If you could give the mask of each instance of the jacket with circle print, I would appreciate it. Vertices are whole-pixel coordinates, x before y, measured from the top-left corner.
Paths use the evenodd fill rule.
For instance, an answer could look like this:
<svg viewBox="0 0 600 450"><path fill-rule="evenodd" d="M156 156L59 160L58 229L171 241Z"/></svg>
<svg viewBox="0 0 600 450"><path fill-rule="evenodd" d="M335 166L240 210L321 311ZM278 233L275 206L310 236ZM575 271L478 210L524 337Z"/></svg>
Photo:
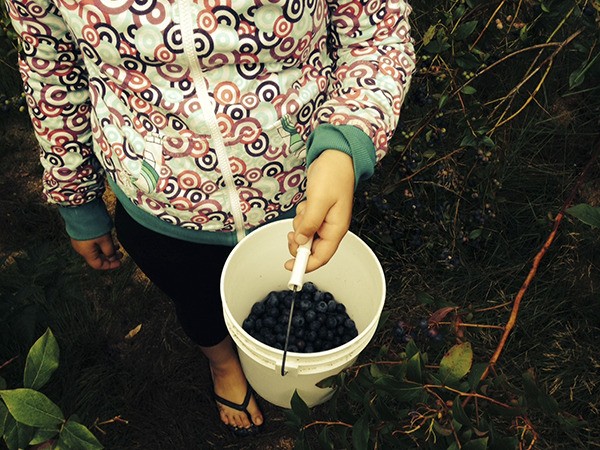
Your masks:
<svg viewBox="0 0 600 450"><path fill-rule="evenodd" d="M408 20L410 6L400 0L7 0L9 14L22 41L20 65L35 133L41 145L44 193L49 201L71 209L100 199L105 179L144 212L189 230L232 232L240 239L246 231L287 213L302 199L305 187L306 139L321 124L354 126L373 142L374 161L382 158L395 128L415 62Z"/></svg>

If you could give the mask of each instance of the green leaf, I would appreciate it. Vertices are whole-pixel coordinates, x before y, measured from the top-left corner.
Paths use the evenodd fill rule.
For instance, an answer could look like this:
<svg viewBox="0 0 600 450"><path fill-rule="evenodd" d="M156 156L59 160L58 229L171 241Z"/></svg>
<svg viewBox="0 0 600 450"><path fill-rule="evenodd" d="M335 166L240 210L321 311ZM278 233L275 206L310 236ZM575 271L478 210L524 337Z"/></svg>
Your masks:
<svg viewBox="0 0 600 450"><path fill-rule="evenodd" d="M422 155L423 157L424 158L428 160L434 158L436 155L436 151L433 149L427 149L429 150L425 150Z"/></svg>
<svg viewBox="0 0 600 450"><path fill-rule="evenodd" d="M413 340L410 340L407 344L405 348L405 351L407 356L407 360L409 360L415 355L419 353L419 350L416 344Z"/></svg>
<svg viewBox="0 0 600 450"><path fill-rule="evenodd" d="M434 297L429 294L425 292L417 292L416 297L417 301L421 304L423 305L427 305L435 303L435 301Z"/></svg>
<svg viewBox="0 0 600 450"><path fill-rule="evenodd" d="M489 148L492 148L496 146L495 142L488 136L484 136L481 141L483 145L484 145Z"/></svg>
<svg viewBox="0 0 600 450"><path fill-rule="evenodd" d="M445 354L440 363L439 374L442 381L447 382L457 381L464 377L468 373L471 368L473 356L471 345L468 341L454 346Z"/></svg>
<svg viewBox="0 0 600 450"><path fill-rule="evenodd" d="M446 94L442 95L441 95L439 99L438 106L439 109L443 109L443 108L446 104L449 98L450 97Z"/></svg>
<svg viewBox="0 0 600 450"><path fill-rule="evenodd" d="M5 428L4 436L5 442L9 450L14 450L23 449L27 447L34 433L34 428L17 422L11 415L8 415Z"/></svg>
<svg viewBox="0 0 600 450"><path fill-rule="evenodd" d="M471 53L463 53L465 54L457 55L455 60L456 64L462 69L471 71L480 68L481 62L475 54Z"/></svg>
<svg viewBox="0 0 600 450"><path fill-rule="evenodd" d="M104 448L96 438L89 430L87 427L77 422L69 420L62 429L59 436L58 445L60 447L64 446L66 448L91 450L102 449Z"/></svg>
<svg viewBox="0 0 600 450"><path fill-rule="evenodd" d="M9 412L6 406L3 402L0 402L0 439L4 434L5 426Z"/></svg>
<svg viewBox="0 0 600 450"><path fill-rule="evenodd" d="M469 233L469 239L474 240L480 237L483 231L482 229L475 229Z"/></svg>
<svg viewBox="0 0 600 450"><path fill-rule="evenodd" d="M356 422L353 426L352 431L352 436L353 448L356 450L365 450L368 448L368 444L370 436L369 421L369 415L365 412Z"/></svg>
<svg viewBox="0 0 600 450"><path fill-rule="evenodd" d="M6 380L2 377L0 377L0 390L2 390L6 389L7 385ZM1 433L0 435L1 437Z"/></svg>
<svg viewBox="0 0 600 450"><path fill-rule="evenodd" d="M0 391L0 396L4 401L10 412L17 422L31 426L49 429L56 427L64 421L64 417L59 407L50 400L43 394L34 390L25 388Z"/></svg>
<svg viewBox="0 0 600 450"><path fill-rule="evenodd" d="M435 40L434 40L424 47L425 51L432 54L438 54L442 53L447 50L451 47L449 43L445 41Z"/></svg>
<svg viewBox="0 0 600 450"><path fill-rule="evenodd" d="M464 23L457 27L457 28L453 34L453 38L458 41L463 40L470 36L475 30L478 24L478 20L469 21Z"/></svg>
<svg viewBox="0 0 600 450"><path fill-rule="evenodd" d="M310 410L307 405L302 398L298 394L297 390L295 390L291 400L291 407L294 413L303 421L307 421L310 417Z"/></svg>
<svg viewBox="0 0 600 450"><path fill-rule="evenodd" d="M407 365L407 375L406 373L407 380L419 383L423 382L422 381L422 362L420 353L416 353L415 355L408 360Z"/></svg>
<svg viewBox="0 0 600 450"><path fill-rule="evenodd" d="M25 388L38 389L42 387L50 378L54 371L58 368L59 362L59 348L56 340L51 330L47 329L45 333L34 343L29 352L26 360L24 372L24 379L23 383Z"/></svg>
<svg viewBox="0 0 600 450"><path fill-rule="evenodd" d="M488 442L489 438L487 437L483 437L485 438L475 439L468 442L464 445L462 447L463 450L486 450L488 447Z"/></svg>
<svg viewBox="0 0 600 450"><path fill-rule="evenodd" d="M566 210L567 213L578 219L582 222L594 228L600 227L600 207L593 207L587 204L579 204Z"/></svg>
<svg viewBox="0 0 600 450"><path fill-rule="evenodd" d="M428 45L436 35L436 25L431 25L427 30L423 37L423 45Z"/></svg>
<svg viewBox="0 0 600 450"><path fill-rule="evenodd" d="M519 34L519 38L522 42L526 42L528 39L528 34L529 28L527 24L520 30Z"/></svg>
<svg viewBox="0 0 600 450"><path fill-rule="evenodd" d="M328 432L328 427L323 427L322 431L319 434L319 440L320 448L324 450L328 449L333 450L334 446L333 443L330 438Z"/></svg>
<svg viewBox="0 0 600 450"><path fill-rule="evenodd" d="M470 390L475 390L478 386L480 382L481 378L487 367L487 363L474 363L471 370L469 374L468 381Z"/></svg>
<svg viewBox="0 0 600 450"><path fill-rule="evenodd" d="M478 141L476 137L474 136L469 132L467 132L467 133L463 138L460 144L461 147L478 147Z"/></svg>
<svg viewBox="0 0 600 450"><path fill-rule="evenodd" d="M461 92L466 95L471 95L476 93L477 91L476 89L469 85L466 85L461 88Z"/></svg>
<svg viewBox="0 0 600 450"><path fill-rule="evenodd" d="M54 437L58 434L58 430L54 429L47 430L47 429L37 428L28 445L37 445L46 442Z"/></svg>
<svg viewBox="0 0 600 450"><path fill-rule="evenodd" d="M452 415L455 420L461 424L465 426L470 426L472 425L470 420L463 408L462 405L460 396L457 396L454 400L452 407Z"/></svg>

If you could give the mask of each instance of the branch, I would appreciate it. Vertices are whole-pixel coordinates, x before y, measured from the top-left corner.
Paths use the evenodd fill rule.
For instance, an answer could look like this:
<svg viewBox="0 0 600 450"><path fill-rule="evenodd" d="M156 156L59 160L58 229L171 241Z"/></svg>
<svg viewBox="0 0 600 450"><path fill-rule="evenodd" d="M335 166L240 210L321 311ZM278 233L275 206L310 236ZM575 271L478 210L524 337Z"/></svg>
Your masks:
<svg viewBox="0 0 600 450"><path fill-rule="evenodd" d="M522 300L538 270L541 261L547 252L554 240L567 208L571 205L588 174L591 168L597 159L600 152L600 140L597 140L595 144L596 149L587 165L579 176L576 183L555 219L553 229L540 250L535 257L531 268L514 301L510 315L503 334L499 343L485 370L480 379L481 382L489 375L489 371L494 368L505 346L509 336L515 326Z"/></svg>

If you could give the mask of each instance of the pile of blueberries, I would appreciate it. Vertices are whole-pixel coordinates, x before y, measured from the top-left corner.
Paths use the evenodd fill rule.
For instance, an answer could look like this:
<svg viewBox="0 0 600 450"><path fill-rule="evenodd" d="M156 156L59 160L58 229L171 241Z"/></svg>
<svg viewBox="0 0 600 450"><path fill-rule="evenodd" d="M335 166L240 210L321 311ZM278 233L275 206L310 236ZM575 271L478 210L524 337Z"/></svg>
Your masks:
<svg viewBox="0 0 600 450"><path fill-rule="evenodd" d="M303 285L301 290L295 293L289 290L277 291L272 291L262 300L254 304L249 315L242 323L242 328L254 338L267 345L282 350L284 349L287 328L292 300L296 294L287 351L291 352L310 353L323 351L339 347L359 335L355 323L349 316L344 305L335 300L331 293L319 290L314 283L308 282Z"/></svg>

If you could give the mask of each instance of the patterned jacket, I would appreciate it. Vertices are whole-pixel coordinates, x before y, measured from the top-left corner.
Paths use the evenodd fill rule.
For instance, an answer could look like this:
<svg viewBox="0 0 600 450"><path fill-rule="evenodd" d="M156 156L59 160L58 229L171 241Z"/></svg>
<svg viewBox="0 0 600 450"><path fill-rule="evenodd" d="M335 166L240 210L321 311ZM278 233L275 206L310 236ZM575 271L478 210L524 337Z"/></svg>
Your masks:
<svg viewBox="0 0 600 450"><path fill-rule="evenodd" d="M30 113L41 150L44 192L49 202L59 204L70 235L77 239L89 239L107 232L111 226L101 199L106 180L136 219L168 234L202 242L218 241L236 243L247 231L288 214L303 197L306 165L327 148L334 148L352 155L358 178L370 175L376 162L386 153L388 141L395 129L414 66L414 56L408 21L410 7L402 0L7 0L10 16L23 43L19 61Z"/></svg>

